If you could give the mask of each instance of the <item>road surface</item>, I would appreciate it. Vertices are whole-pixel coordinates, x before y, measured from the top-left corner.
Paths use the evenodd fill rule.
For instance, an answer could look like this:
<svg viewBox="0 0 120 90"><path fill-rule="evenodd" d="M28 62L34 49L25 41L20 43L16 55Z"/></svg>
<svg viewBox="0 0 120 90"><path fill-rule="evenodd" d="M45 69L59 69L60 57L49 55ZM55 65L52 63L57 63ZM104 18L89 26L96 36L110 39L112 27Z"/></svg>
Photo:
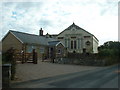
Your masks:
<svg viewBox="0 0 120 90"><path fill-rule="evenodd" d="M0 90L2 89L2 65L0 65Z"/></svg>
<svg viewBox="0 0 120 90"><path fill-rule="evenodd" d="M118 85L118 76L120 76L118 73L119 73L118 69L118 65L114 65L114 66L105 67L101 68L97 68L93 70L89 70L78 72L76 72L68 74L62 75L51 77L40 79L31 80L17 83L12 84L13 89L14 87L19 88L116 88L120 87Z"/></svg>

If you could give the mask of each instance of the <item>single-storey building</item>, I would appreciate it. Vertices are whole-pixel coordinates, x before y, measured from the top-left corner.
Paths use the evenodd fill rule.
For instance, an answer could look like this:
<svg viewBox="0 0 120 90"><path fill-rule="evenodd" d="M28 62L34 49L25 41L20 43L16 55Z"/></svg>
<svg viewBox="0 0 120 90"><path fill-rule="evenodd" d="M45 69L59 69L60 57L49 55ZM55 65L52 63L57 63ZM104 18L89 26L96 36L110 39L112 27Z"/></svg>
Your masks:
<svg viewBox="0 0 120 90"><path fill-rule="evenodd" d="M51 52L51 48L54 49L55 49L57 57L59 56L57 55L59 51L59 54L64 52L64 46L61 42L56 39L48 37L43 35L43 31L41 27L41 29L39 35L30 34L16 31L10 30L9 31L2 40L2 51L3 53L10 49L11 48L12 48L16 49L19 53L23 52L27 53L31 53L33 49L35 49L37 53L38 58L39 60L47 58L51 58L50 55L52 51Z"/></svg>

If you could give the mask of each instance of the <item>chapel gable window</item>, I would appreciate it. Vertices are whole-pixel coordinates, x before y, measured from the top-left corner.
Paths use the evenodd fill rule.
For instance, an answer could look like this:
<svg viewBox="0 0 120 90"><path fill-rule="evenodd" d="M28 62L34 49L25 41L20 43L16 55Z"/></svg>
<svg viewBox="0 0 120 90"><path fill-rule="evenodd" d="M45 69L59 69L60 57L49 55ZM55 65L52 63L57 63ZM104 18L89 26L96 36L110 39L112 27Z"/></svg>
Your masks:
<svg viewBox="0 0 120 90"><path fill-rule="evenodd" d="M88 46L90 46L90 41L87 41L86 44Z"/></svg>
<svg viewBox="0 0 120 90"><path fill-rule="evenodd" d="M65 37L58 37L58 39L63 39Z"/></svg>
<svg viewBox="0 0 120 90"><path fill-rule="evenodd" d="M72 37L70 38L77 38L74 36Z"/></svg>
<svg viewBox="0 0 120 90"><path fill-rule="evenodd" d="M73 41L71 41L71 49L73 49Z"/></svg>
<svg viewBox="0 0 120 90"><path fill-rule="evenodd" d="M74 42L74 49L76 49L76 39Z"/></svg>
<svg viewBox="0 0 120 90"><path fill-rule="evenodd" d="M84 36L84 38L90 38L90 36Z"/></svg>

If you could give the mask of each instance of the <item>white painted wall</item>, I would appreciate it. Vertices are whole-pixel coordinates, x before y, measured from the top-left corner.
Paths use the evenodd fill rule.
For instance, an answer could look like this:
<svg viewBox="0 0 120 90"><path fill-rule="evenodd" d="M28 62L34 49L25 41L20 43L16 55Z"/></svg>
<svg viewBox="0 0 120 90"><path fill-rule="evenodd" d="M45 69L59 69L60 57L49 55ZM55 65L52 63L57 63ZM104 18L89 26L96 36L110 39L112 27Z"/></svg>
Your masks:
<svg viewBox="0 0 120 90"><path fill-rule="evenodd" d="M69 46L71 46L71 40L76 40L77 42L77 49L75 50L76 49L71 50L69 47L68 50L69 52L73 52L74 50L79 53L82 53L84 47L85 49L86 47L86 51L93 53L97 53L98 51L97 52L98 42L95 37L93 40L93 38L94 36L91 34L81 29L75 29L74 27L69 30L65 30L58 35L57 38L60 37L65 37L62 39L58 39L65 45L65 39L68 39L66 40L70 39L70 44L69 42L70 45ZM87 46L85 43L88 41L90 41L90 46ZM78 48L78 39L80 39L80 46L79 47L81 48ZM71 37L75 37L74 36L78 38L75 39L71 39ZM90 36L90 38L84 38L84 36ZM68 45L66 46L67 48L68 46ZM68 41L67 42L68 44Z"/></svg>
<svg viewBox="0 0 120 90"><path fill-rule="evenodd" d="M93 53L98 53L98 42L95 38L94 36L93 38Z"/></svg>

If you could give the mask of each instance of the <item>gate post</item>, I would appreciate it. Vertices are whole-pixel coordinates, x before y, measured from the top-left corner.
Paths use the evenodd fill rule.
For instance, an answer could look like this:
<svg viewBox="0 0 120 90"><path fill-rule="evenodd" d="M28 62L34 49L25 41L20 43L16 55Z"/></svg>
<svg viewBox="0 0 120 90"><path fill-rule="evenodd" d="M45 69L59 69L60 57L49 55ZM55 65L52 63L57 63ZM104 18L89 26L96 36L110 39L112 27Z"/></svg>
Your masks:
<svg viewBox="0 0 120 90"><path fill-rule="evenodd" d="M25 57L23 49L21 53L22 55L22 64L23 64L25 60L24 55Z"/></svg>
<svg viewBox="0 0 120 90"><path fill-rule="evenodd" d="M10 88L11 75L11 64L6 64L2 65L2 88Z"/></svg>
<svg viewBox="0 0 120 90"><path fill-rule="evenodd" d="M37 52L36 54L35 49L33 49L33 63L36 64L37 64Z"/></svg>

